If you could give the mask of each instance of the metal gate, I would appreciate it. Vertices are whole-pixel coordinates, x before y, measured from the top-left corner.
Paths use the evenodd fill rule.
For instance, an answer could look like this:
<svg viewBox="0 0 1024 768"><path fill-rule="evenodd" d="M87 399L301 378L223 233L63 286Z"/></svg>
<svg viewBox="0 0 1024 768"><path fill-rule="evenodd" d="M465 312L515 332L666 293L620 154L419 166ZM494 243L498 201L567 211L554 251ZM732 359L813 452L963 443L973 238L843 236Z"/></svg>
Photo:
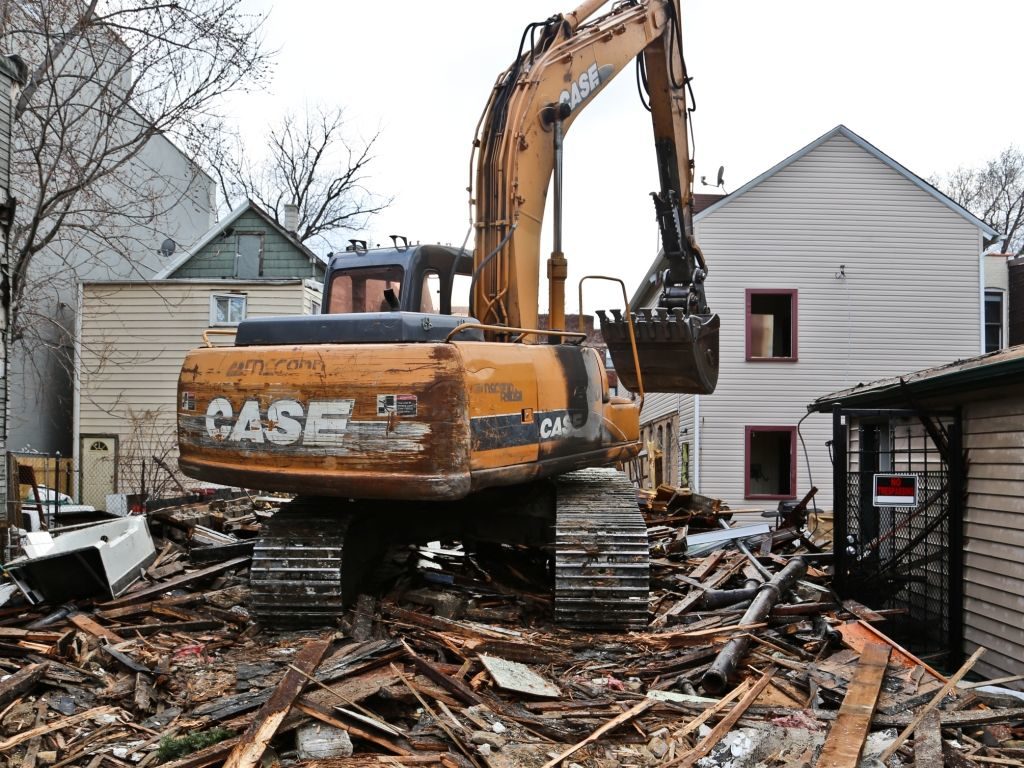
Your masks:
<svg viewBox="0 0 1024 768"><path fill-rule="evenodd" d="M875 609L892 609L883 630L918 655L945 656L948 663L957 665L962 646L962 548L965 475L959 411L881 410L835 410L833 417L835 588L842 597L852 597ZM915 506L876 506L873 493L876 474L909 474L919 487Z"/></svg>

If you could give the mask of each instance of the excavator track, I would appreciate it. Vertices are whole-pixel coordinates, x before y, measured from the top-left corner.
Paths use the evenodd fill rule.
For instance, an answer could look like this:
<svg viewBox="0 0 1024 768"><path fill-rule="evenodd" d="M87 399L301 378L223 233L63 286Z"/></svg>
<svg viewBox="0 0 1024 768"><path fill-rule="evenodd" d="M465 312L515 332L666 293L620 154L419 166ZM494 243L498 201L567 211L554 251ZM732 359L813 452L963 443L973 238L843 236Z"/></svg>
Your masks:
<svg viewBox="0 0 1024 768"><path fill-rule="evenodd" d="M647 527L636 501L635 489L623 473L612 469L585 469L558 477L555 531L555 581L554 608L556 621L563 625L592 629L640 628L647 626L650 569Z"/></svg>
<svg viewBox="0 0 1024 768"><path fill-rule="evenodd" d="M331 625L343 612L347 598L352 598L344 592L348 574L343 579L342 564L348 530L354 515L336 511L337 499L332 506L328 500L307 500L299 499L283 507L269 520L264 522L261 536L255 545L250 570L250 606L256 618L263 624L283 628Z"/></svg>

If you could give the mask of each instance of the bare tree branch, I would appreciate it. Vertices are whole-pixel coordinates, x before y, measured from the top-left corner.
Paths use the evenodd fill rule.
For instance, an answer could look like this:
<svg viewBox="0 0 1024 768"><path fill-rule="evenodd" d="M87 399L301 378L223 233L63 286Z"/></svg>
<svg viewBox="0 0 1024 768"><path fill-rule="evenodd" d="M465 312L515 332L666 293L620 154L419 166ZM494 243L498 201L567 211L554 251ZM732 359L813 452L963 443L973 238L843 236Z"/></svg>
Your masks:
<svg viewBox="0 0 1024 768"><path fill-rule="evenodd" d="M1024 152L1012 145L979 168L959 168L947 175L932 179L931 183L940 189L951 198L993 227L999 234L998 241L1002 252L1018 256L1024 254Z"/></svg>
<svg viewBox="0 0 1024 768"><path fill-rule="evenodd" d="M342 109L317 107L300 116L286 114L277 125L270 129L266 138L266 160L254 165L238 133L220 132L221 141L196 148L210 168L225 202L230 209L247 198L261 206L280 224L285 225L285 205L294 203L298 208L297 238L305 243L319 242L332 249L339 247L342 233L365 228L369 218L387 208L393 199L378 196L367 188L368 168L374 158L373 151L379 133L360 143L351 142L344 134L344 113Z"/></svg>

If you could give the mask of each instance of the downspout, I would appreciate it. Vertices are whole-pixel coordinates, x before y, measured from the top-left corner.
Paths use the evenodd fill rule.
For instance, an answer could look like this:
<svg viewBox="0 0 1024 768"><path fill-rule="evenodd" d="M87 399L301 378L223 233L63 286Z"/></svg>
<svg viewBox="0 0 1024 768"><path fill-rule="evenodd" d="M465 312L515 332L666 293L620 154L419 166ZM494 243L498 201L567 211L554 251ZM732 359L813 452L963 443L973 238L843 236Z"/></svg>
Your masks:
<svg viewBox="0 0 1024 768"><path fill-rule="evenodd" d="M985 350L985 290L986 286L985 273L986 249L983 246L980 253L979 263L979 354L984 354ZM982 237L979 231L979 240Z"/></svg>
<svg viewBox="0 0 1024 768"><path fill-rule="evenodd" d="M72 456L78 458L78 471L74 477L74 496L80 503L82 500L81 489L82 457L80 452L81 446L81 436L82 364L82 343L84 296L84 282L79 280L77 285L75 331L75 337L73 343L73 419Z"/></svg>
<svg viewBox="0 0 1024 768"><path fill-rule="evenodd" d="M700 403L700 395L694 395L694 448L693 471L692 485L694 491L700 493L700 470L701 448L701 426Z"/></svg>

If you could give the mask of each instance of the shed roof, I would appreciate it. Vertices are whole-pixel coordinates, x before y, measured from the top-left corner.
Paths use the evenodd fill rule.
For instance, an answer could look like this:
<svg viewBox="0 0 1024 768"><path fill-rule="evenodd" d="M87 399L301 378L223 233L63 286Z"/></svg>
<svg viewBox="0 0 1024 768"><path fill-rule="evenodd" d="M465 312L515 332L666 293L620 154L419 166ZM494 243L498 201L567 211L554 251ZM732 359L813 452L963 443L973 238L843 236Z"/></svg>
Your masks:
<svg viewBox="0 0 1024 768"><path fill-rule="evenodd" d="M977 396L979 391L1024 383L1024 344L974 357L875 381L842 390L820 397L807 406L809 412L829 411L840 405L855 408L903 405L910 399L940 398L962 402Z"/></svg>

